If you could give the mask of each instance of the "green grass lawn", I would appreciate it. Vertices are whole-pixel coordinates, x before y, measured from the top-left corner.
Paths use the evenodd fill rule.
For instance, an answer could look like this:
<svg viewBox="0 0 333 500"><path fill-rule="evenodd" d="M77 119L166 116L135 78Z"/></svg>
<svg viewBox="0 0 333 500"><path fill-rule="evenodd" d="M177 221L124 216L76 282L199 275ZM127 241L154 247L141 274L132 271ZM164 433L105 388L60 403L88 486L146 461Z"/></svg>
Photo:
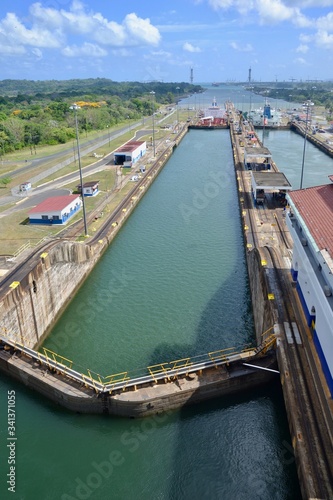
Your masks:
<svg viewBox="0 0 333 500"><path fill-rule="evenodd" d="M29 242L31 246L36 246L40 240L46 237L54 237L70 224L82 218L82 211L75 215L66 226L30 225L28 219L29 209L21 209L0 219L0 254L12 256L24 245ZM104 201L109 200L106 207L97 219L92 222L88 228L88 233L93 234L103 222L108 215L114 210L124 197L133 187L133 182L126 183L119 193L115 191L116 175L116 167L112 165L106 165L105 169L89 176L84 176L84 182L92 180L99 181L99 194L94 197L85 197L85 203L87 216ZM0 189L0 198L11 193L11 187L16 186L73 155L73 152L64 154L70 147L70 143L65 145L38 147L36 155L32 155L28 160L50 155L54 153L64 151L63 157L43 163L43 165L33 168L27 173L15 175L9 185ZM30 153L30 149L6 155L5 160L0 166L0 176L5 173L9 178L11 173L7 171L9 164L5 161L11 161L11 168L15 170L25 164L25 160ZM108 142L94 151L98 155L107 155L129 140L133 138L136 130L127 130L122 136ZM38 184L39 185L58 179L68 174L78 170L78 160L65 167L61 168L51 175L41 180ZM170 131L155 127L155 142L156 146L170 136ZM81 154L81 166L84 172L85 167L100 160L91 154L87 155ZM84 138L80 138L80 144L84 144L85 141L106 134L106 130L90 133ZM150 138L151 134L151 123L147 119L145 125L148 129L147 135L139 138L147 141L147 145L151 148ZM78 180L62 185L75 193L77 189ZM132 175L134 169L122 168L122 180L126 176ZM0 213L6 210L16 203L0 205ZM176 117L172 116L169 121L174 122ZM151 164L146 164L147 172ZM169 123L166 119L163 125ZM121 124L117 128L125 125ZM140 125L138 129L143 129Z"/></svg>
<svg viewBox="0 0 333 500"><path fill-rule="evenodd" d="M54 236L59 232L59 228L48 226L34 226L29 224L27 218L27 210L21 210L0 219L0 241L1 255L12 256L21 247L28 242L32 246L36 246L39 241L45 237L50 236Z"/></svg>

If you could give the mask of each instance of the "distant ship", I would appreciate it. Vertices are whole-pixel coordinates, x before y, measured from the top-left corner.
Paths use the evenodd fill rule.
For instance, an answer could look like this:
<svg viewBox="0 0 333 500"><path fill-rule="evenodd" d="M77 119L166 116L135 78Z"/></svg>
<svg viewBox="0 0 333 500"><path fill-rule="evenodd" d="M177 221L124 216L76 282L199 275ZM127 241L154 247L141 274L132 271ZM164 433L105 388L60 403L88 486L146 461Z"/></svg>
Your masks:
<svg viewBox="0 0 333 500"><path fill-rule="evenodd" d="M263 128L263 127L272 128L279 127L281 124L281 113L276 110L271 108L270 104L266 101L264 108L257 109L248 113L248 118L252 123L254 127L258 127Z"/></svg>
<svg viewBox="0 0 333 500"><path fill-rule="evenodd" d="M198 126L205 128L226 128L226 111L225 107L220 107L217 102L215 96L211 104L211 105L204 109L200 111Z"/></svg>
<svg viewBox="0 0 333 500"><path fill-rule="evenodd" d="M221 84L217 82L213 82L212 85L212 86L217 87L221 86L219 85Z"/></svg>
<svg viewBox="0 0 333 500"><path fill-rule="evenodd" d="M210 118L214 119L215 118L221 118L221 119L225 117L225 107L221 108L218 104L215 97L214 97L212 102L210 106L204 109L203 117L206 119Z"/></svg>
<svg viewBox="0 0 333 500"><path fill-rule="evenodd" d="M220 110L220 106L218 106L217 102L215 97L214 96L211 106L206 109L211 110Z"/></svg>

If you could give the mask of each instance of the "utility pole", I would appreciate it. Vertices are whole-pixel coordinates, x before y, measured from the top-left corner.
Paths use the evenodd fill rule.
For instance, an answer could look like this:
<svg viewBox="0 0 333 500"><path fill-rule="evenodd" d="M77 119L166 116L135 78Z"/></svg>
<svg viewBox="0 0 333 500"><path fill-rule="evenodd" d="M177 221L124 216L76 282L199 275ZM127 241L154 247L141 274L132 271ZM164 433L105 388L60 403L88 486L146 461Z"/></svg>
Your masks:
<svg viewBox="0 0 333 500"><path fill-rule="evenodd" d="M77 110L81 108L75 103L69 108L74 111L75 120L76 134L77 146L78 156L79 172L80 176L81 194L82 202L83 214L84 228L84 232L86 237L88 236L87 223L86 216L85 203L83 189L83 181L81 163L80 147L78 129L78 127Z"/></svg>

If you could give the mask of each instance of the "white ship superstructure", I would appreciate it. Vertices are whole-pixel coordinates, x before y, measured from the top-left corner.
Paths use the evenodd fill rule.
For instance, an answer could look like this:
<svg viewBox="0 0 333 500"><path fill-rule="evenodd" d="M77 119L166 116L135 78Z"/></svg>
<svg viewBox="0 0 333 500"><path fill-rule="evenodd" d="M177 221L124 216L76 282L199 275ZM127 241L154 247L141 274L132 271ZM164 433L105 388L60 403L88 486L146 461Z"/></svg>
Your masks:
<svg viewBox="0 0 333 500"><path fill-rule="evenodd" d="M260 108L256 110L248 112L248 118L252 123L254 127L258 127L263 128L263 127L272 128L279 127L281 124L281 113L276 110L271 108L270 104L266 102L263 108Z"/></svg>

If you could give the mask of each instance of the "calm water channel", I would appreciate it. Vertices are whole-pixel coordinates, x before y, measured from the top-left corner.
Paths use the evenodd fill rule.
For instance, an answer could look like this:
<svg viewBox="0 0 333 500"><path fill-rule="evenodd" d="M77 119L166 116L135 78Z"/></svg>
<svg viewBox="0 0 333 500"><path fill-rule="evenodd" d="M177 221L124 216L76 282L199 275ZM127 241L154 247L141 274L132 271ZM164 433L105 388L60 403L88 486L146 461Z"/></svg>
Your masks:
<svg viewBox="0 0 333 500"><path fill-rule="evenodd" d="M126 370L137 372L147 365L249 342L254 336L230 143L228 131L190 131L126 225L55 327L45 345L74 360L77 367L88 368L104 375ZM129 420L98 416L77 415L63 410L1 375L0 393L1 409L6 405L8 390L16 390L17 436L17 490L15 495L8 492L0 498L65 500L72 499L120 500L149 499L173 500L182 499L299 499L300 495L281 390L278 383L263 389L203 404L143 420ZM6 492L7 428L5 411L0 411L0 439L2 463L0 478L0 492ZM206 91L208 101L215 93L221 104L235 92L231 87L224 95L221 89ZM270 133L268 147L286 143L286 136L280 141L280 133ZM309 168L316 168L317 158L311 166L311 147L307 159ZM320 163L331 161L320 152ZM296 135L296 148L302 145L302 139ZM279 166L281 159L273 156Z"/></svg>

